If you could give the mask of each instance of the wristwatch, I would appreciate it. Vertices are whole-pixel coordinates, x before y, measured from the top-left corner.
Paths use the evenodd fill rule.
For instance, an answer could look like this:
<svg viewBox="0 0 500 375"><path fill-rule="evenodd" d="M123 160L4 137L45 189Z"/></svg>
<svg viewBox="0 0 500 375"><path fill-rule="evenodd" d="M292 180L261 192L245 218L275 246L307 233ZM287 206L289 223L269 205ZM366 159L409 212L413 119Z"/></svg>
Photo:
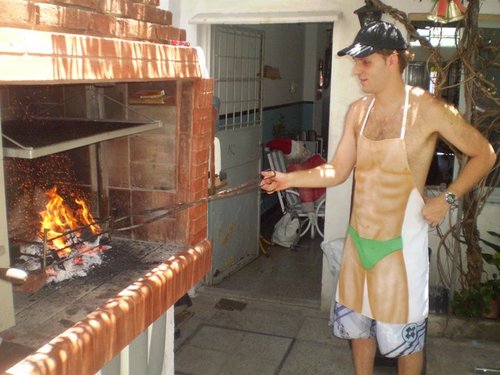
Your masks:
<svg viewBox="0 0 500 375"><path fill-rule="evenodd" d="M457 198L455 194L449 191L445 193L445 201L450 205L454 207L457 206Z"/></svg>

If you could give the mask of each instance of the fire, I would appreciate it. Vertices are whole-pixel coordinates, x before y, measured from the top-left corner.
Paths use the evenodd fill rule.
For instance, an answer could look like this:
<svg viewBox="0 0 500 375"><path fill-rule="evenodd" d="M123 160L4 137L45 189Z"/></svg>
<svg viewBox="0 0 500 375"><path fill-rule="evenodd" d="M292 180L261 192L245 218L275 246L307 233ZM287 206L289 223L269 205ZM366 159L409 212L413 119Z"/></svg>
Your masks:
<svg viewBox="0 0 500 375"><path fill-rule="evenodd" d="M57 187L54 187L45 193L49 199L44 210L40 212L41 222L40 234L46 233L48 241L52 243L54 248L63 252L63 255L71 252L71 248L68 245L68 241L71 245L71 239L75 236L80 237L81 233L77 229L83 226L87 227L93 234L97 234L101 231L99 225L95 224L94 219L91 214L89 209L84 200L80 199L74 199L79 208L75 212L66 204L61 196L57 192Z"/></svg>

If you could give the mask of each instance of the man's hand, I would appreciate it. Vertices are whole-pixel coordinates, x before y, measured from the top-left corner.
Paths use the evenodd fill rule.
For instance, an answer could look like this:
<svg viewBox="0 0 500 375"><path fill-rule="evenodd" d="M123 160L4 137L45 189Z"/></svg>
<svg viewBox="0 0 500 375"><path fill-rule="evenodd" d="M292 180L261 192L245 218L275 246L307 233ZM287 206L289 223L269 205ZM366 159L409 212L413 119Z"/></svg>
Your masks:
<svg viewBox="0 0 500 375"><path fill-rule="evenodd" d="M428 224L434 227L441 223L446 214L451 206L447 203L443 193L435 197L430 197L426 199L424 208L422 210L422 214L424 218Z"/></svg>
<svg viewBox="0 0 500 375"><path fill-rule="evenodd" d="M285 185L286 175L287 174L271 170L269 171L262 171L261 173L262 179L260 185L261 189L265 191L269 194L271 194L277 191L286 189L290 186Z"/></svg>

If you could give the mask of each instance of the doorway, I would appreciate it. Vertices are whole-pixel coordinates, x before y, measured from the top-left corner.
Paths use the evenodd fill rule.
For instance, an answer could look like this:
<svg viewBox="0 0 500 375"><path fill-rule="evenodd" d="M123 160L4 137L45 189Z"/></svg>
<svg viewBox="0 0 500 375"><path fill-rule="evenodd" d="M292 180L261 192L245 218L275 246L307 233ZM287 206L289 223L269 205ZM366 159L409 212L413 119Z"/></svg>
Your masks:
<svg viewBox="0 0 500 375"><path fill-rule="evenodd" d="M280 121L293 139L299 139L301 134L313 129L319 137L325 140L319 152L326 158L327 152L326 145L329 116L329 96L330 87L319 82L324 78L325 58L331 57L332 22L319 23L233 25L229 28L258 31L263 34L263 65L273 70L279 76L269 77L263 72L262 86L261 124L259 159L264 170L267 163L262 154L263 146L275 136L273 132ZM255 258L241 263L241 267L234 267L221 277L213 278L211 285L241 292L262 293L270 298L277 289L281 289L281 298L289 291L291 299L319 306L321 294L322 254L320 247L321 236L312 240L304 236L296 249L292 250L278 247L267 247L269 258L258 252L258 242L255 248ZM274 224L281 215L276 197L261 195L258 199L260 221L255 224L258 229L255 239L261 234L269 238ZM242 136L240 130L230 129L224 131L224 135L218 130L219 136L234 137L227 142L253 142L255 138ZM211 76L217 80L222 77L219 72L213 70L214 55L217 54L212 36L209 56ZM220 231L219 223L212 220L212 213L220 210L215 208L210 215L211 234ZM223 249L224 257L231 257L239 252L231 245ZM219 122L226 122L227 110L220 109ZM211 25L211 35L216 30L227 29L229 26ZM214 242L214 253L219 254L219 245ZM215 270L222 263L218 258ZM253 220L247 220L247 225L253 225ZM241 274L250 273L246 279ZM284 282L288 288L280 287ZM305 277L310 282L304 284Z"/></svg>

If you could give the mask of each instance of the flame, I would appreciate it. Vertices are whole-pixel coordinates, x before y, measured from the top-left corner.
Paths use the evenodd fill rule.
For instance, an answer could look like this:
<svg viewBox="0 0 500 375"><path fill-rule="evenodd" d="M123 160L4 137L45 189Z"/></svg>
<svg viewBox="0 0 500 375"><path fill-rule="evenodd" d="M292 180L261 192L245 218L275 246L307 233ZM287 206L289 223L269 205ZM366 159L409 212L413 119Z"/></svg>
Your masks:
<svg viewBox="0 0 500 375"><path fill-rule="evenodd" d="M77 215L80 220L81 223L89 227L92 232L92 233L96 234L100 232L100 228L99 225L95 224L95 221L89 210L89 209L84 200L80 199L75 199L75 203L79 205L81 208L77 210Z"/></svg>
<svg viewBox="0 0 500 375"><path fill-rule="evenodd" d="M40 234L43 235L46 231L47 240L51 242L56 249L61 250L66 254L71 252L71 248L67 248L68 244L66 240L70 240L73 234L79 237L80 233L75 230L82 226L86 226L91 230L93 234L98 234L100 230L99 225L95 224L95 221L91 214L89 209L84 200L80 199L75 199L75 203L79 206L75 213L64 201L62 197L57 192L57 188L55 186L45 193L49 199L44 210L40 212L41 222ZM73 231L70 235L66 236L63 234Z"/></svg>

